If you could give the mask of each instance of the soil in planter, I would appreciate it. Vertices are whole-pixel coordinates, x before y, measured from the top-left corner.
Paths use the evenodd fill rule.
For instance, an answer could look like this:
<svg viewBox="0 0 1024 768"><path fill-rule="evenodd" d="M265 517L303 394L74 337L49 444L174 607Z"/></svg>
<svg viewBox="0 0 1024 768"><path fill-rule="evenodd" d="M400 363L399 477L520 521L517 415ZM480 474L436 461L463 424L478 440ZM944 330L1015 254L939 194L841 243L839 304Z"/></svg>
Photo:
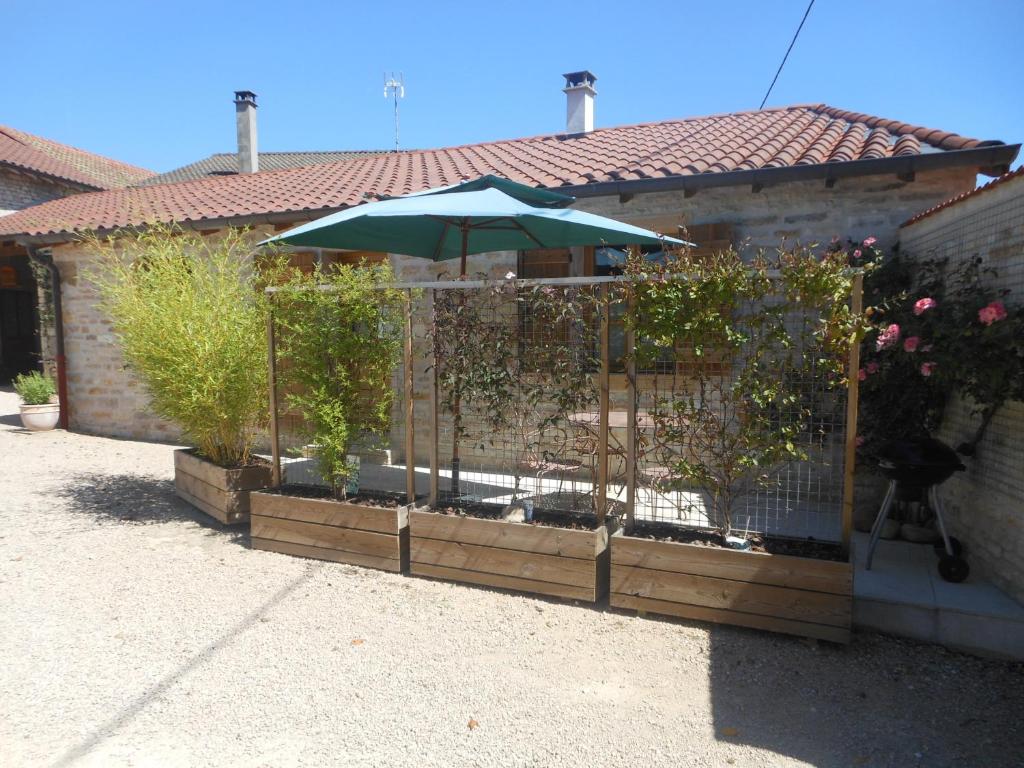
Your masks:
<svg viewBox="0 0 1024 768"><path fill-rule="evenodd" d="M811 539L803 540L754 536L750 538L752 551L772 554L793 556L840 562L846 562L839 544ZM638 524L629 536L642 539L690 544L694 545L730 549L725 544L721 535L716 532L695 530L666 525Z"/></svg>
<svg viewBox="0 0 1024 768"><path fill-rule="evenodd" d="M535 509L532 520L519 524L587 531L594 531L597 527L597 517L592 514L574 513L539 509ZM482 519L500 520L506 506L480 503L462 503L458 507L450 505L434 507L431 511L439 514L460 517L470 517Z"/></svg>
<svg viewBox="0 0 1024 768"><path fill-rule="evenodd" d="M272 464L270 461L259 456L251 455L250 460L247 464L236 463L226 464L219 464L212 461L199 453L197 449L193 448L186 452L200 460L209 463L226 470L239 470L256 467L268 467Z"/></svg>
<svg viewBox="0 0 1024 768"><path fill-rule="evenodd" d="M408 504L406 494L380 491L362 491L355 495L342 499L337 499L327 487L301 484L286 484L277 489L267 489L261 492L272 494L314 499L323 499L342 502L359 506L375 507L389 509L397 509Z"/></svg>

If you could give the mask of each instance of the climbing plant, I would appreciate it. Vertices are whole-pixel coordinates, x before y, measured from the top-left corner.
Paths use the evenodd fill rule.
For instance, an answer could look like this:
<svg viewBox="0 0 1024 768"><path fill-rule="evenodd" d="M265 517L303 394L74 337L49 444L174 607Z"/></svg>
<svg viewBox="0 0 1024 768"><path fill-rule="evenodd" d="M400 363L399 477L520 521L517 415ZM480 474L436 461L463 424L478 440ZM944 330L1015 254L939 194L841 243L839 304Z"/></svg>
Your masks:
<svg viewBox="0 0 1024 768"><path fill-rule="evenodd" d="M708 500L709 518L725 537L731 534L736 503L745 496L772 483L775 470L783 463L807 459L806 440L801 439L814 425L815 400L823 397L816 381L833 388L843 386L850 344L863 332L863 319L852 315L849 302L853 276L843 255L796 247L744 261L734 249L707 255L684 249L671 252L662 263L653 263L634 253L627 260L623 273L629 277L632 300L625 321L636 337L636 367L656 370L668 359L680 384L658 394L649 409L654 452L666 466L666 490L700 490Z"/></svg>

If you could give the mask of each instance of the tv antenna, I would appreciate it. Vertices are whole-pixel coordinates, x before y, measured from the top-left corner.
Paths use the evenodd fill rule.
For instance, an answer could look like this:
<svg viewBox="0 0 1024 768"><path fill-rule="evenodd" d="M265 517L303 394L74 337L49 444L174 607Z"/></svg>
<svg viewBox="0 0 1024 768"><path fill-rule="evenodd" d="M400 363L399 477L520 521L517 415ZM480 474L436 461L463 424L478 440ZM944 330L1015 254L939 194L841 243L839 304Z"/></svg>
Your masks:
<svg viewBox="0 0 1024 768"><path fill-rule="evenodd" d="M384 98L386 99L390 96L393 98L394 106L395 142L395 152L399 151L399 100L404 98L404 77L401 72L396 79L394 72L384 74Z"/></svg>

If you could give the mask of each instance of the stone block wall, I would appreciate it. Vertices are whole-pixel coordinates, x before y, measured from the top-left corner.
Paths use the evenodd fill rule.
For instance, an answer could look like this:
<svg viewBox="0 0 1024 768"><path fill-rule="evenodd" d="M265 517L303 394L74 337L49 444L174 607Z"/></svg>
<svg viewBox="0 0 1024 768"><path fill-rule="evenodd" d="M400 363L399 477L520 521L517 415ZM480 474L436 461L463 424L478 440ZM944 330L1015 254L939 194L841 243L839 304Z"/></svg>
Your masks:
<svg viewBox="0 0 1024 768"><path fill-rule="evenodd" d="M18 210L83 191L82 189L63 185L30 174L17 172L10 169L0 169L0 211Z"/></svg>
<svg viewBox="0 0 1024 768"><path fill-rule="evenodd" d="M638 195L623 203L616 197L581 198L574 207L643 226L655 227L673 223L692 225L718 223L731 224L735 246L745 245L747 250L778 247L782 242L809 244L815 242L826 244L834 237L860 239L877 236L881 248L889 248L899 239L899 226L914 214L951 197L974 188L976 175L972 168L954 169L918 174L914 182L902 181L893 176L873 176L839 179L832 188L826 188L822 180L793 182L765 188L755 194L749 186L712 188L698 191L692 198L685 198L681 191Z"/></svg>
<svg viewBox="0 0 1024 768"><path fill-rule="evenodd" d="M956 475L940 487L940 494L951 523L951 533L964 541L970 566L1018 600L1024 602L1024 410L1024 402L1005 403L993 418L973 458L964 459L968 471ZM914 258L948 257L952 264L980 256L999 276L990 279L992 287L1011 289L1005 301L1008 306L1024 305L1024 176L1018 176L904 227L900 234L901 251ZM953 446L972 439L980 421L968 403L956 399L947 406L944 422L936 437Z"/></svg>

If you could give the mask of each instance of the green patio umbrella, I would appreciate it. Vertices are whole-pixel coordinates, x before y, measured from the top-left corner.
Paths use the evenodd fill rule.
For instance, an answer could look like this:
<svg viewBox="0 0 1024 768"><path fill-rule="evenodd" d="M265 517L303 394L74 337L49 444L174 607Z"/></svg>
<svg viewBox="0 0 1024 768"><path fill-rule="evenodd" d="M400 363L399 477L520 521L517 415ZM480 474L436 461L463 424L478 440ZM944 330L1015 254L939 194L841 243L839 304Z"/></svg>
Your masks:
<svg viewBox="0 0 1024 768"><path fill-rule="evenodd" d="M467 255L487 252L611 244L645 245L684 244L683 241L611 219L565 207L575 199L553 191L533 188L494 176L487 176L459 184L362 204L300 226L261 242L320 248L381 251L431 259L437 261L460 258L460 274L465 276ZM459 486L459 446L456 440L452 453L452 489L457 495ZM456 419L460 407L455 403Z"/></svg>
<svg viewBox="0 0 1024 768"><path fill-rule="evenodd" d="M484 177L461 184L359 205L289 230L262 242L322 248L383 251L427 258L437 261L460 258L460 274L465 275L467 255L498 251L610 244L648 245L683 244L683 241L608 218L563 207L574 199L548 190L537 189L495 177Z"/></svg>

